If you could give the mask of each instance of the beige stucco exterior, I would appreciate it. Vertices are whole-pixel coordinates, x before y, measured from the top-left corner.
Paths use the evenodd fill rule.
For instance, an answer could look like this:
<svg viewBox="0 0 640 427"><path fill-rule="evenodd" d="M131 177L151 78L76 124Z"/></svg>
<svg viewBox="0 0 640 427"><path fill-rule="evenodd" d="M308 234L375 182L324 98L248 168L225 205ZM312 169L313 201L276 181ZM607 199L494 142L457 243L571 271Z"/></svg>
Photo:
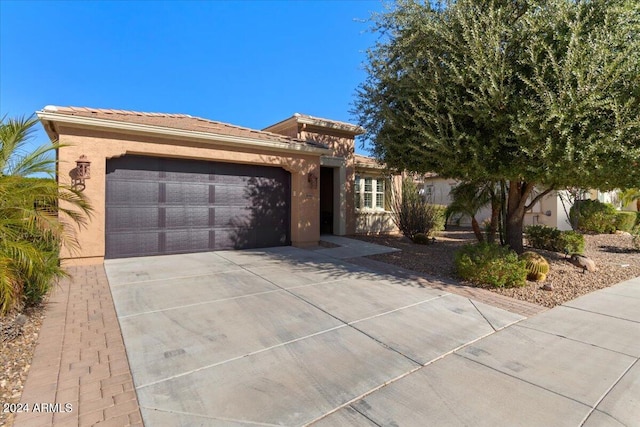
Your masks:
<svg viewBox="0 0 640 427"><path fill-rule="evenodd" d="M71 252L64 247L61 257L71 264L92 263L103 260L105 252L105 193L107 160L129 154L264 165L281 167L291 173L291 240L293 245L301 247L316 245L319 239L318 188L312 188L308 180L308 173L319 174L320 155L312 155L276 153L255 148L250 152L244 149L218 144L214 142L193 140L188 142L175 139L129 133L109 132L98 129L85 129L66 126L59 126L59 141L64 145L58 152L59 163L58 170L60 183L71 184L70 172L76 167L75 161L83 154L91 161L91 178L87 180L84 192L93 209L93 213L86 226L77 231L77 238L81 251Z"/></svg>
<svg viewBox="0 0 640 427"><path fill-rule="evenodd" d="M72 265L100 262L104 259L106 250L106 180L108 160L129 155L186 159L280 167L291 173L291 187L290 236L292 245L300 247L316 246L320 238L320 211L321 167L333 171L334 234L342 235L355 233L388 232L395 229L387 212L355 212L354 185L356 166L354 151L355 136L363 132L361 128L346 123L319 119L309 116L296 115L260 132L182 115L167 115L109 110L98 110L70 107L48 107L37 113L52 139L58 139L62 146L58 151L58 181L70 185L77 160L84 155L91 164L91 177L86 180L83 192L94 211L85 226L75 229L79 249L63 248L61 256L65 264ZM159 117L165 117L173 127L158 127ZM202 120L209 129L199 132L199 124ZM190 128L182 123L183 118L189 123ZM374 168L368 171L378 173L380 169ZM216 129L222 129L223 133L216 135Z"/></svg>
<svg viewBox="0 0 640 427"><path fill-rule="evenodd" d="M314 141L325 145L331 150L330 154L323 156L321 163L324 167L335 168L334 176L336 201L334 205L339 207L339 214L334 219L334 234L353 234L357 232L354 197L355 157L355 136L365 131L352 125L346 124L333 124L321 119L317 119L301 115L294 115L293 117L266 128L264 130L308 141ZM343 220L343 224L338 223Z"/></svg>

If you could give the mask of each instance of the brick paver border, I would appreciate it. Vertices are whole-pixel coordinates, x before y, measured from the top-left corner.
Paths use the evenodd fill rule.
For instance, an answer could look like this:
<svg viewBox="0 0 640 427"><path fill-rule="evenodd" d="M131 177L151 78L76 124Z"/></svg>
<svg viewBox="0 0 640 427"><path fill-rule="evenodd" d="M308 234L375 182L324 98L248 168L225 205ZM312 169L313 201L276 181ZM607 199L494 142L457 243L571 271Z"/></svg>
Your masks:
<svg viewBox="0 0 640 427"><path fill-rule="evenodd" d="M20 403L29 405L29 412L18 413L15 418L14 427L47 426L138 426L143 425L126 353L107 278L103 264L67 268L72 277L61 281L60 286L52 292L47 304L45 317ZM47 404L44 408L55 412L43 412L43 407L34 404Z"/></svg>

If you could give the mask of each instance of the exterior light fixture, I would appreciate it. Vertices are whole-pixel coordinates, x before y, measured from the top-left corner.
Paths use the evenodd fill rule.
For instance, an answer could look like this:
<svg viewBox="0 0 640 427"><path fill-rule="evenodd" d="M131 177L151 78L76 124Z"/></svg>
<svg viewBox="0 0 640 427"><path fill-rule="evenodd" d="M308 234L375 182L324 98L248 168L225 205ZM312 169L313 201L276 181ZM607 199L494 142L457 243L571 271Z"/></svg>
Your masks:
<svg viewBox="0 0 640 427"><path fill-rule="evenodd" d="M85 182L86 179L90 179L90 167L91 163L85 155L81 155L79 159L76 162L76 168L72 172L73 188L79 191L83 191L86 187Z"/></svg>
<svg viewBox="0 0 640 427"><path fill-rule="evenodd" d="M312 189L317 189L318 183L318 177L315 173L311 172L310 171L307 175L307 179L310 187Z"/></svg>

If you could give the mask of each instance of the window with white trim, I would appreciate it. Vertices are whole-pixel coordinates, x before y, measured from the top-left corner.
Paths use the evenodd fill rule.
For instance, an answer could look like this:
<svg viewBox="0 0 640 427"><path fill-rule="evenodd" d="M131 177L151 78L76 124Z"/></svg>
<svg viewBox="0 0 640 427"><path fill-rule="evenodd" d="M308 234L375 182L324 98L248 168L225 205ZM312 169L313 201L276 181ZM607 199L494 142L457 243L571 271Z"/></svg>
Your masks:
<svg viewBox="0 0 640 427"><path fill-rule="evenodd" d="M434 186L431 184L425 184L423 188L423 193L425 200L432 203L433 202L434 190Z"/></svg>
<svg viewBox="0 0 640 427"><path fill-rule="evenodd" d="M386 179L383 177L370 177L372 176L363 177L356 174L355 179L354 194L355 192L355 206L357 209L376 210L385 210L385 197Z"/></svg>

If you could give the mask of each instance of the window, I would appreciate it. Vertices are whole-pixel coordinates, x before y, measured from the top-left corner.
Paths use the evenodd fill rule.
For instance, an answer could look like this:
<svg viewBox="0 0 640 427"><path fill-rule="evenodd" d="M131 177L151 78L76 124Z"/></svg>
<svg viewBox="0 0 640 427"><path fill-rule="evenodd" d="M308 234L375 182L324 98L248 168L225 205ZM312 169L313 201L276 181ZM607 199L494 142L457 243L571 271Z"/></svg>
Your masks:
<svg viewBox="0 0 640 427"><path fill-rule="evenodd" d="M380 179L379 178L376 182L376 191L375 204L376 208L383 209L384 209L384 180Z"/></svg>
<svg viewBox="0 0 640 427"><path fill-rule="evenodd" d="M433 202L434 190L434 186L430 184L425 184L424 189L424 198L429 202Z"/></svg>
<svg viewBox="0 0 640 427"><path fill-rule="evenodd" d="M358 209L384 210L385 206L385 178L362 177L356 174L354 190L355 194L355 207Z"/></svg>
<svg viewBox="0 0 640 427"><path fill-rule="evenodd" d="M364 207L367 208L372 208L373 204L373 179L371 178L364 178Z"/></svg>
<svg viewBox="0 0 640 427"><path fill-rule="evenodd" d="M356 174L355 179L355 184L354 188L355 198L355 205L356 209L360 209L361 208L361 204L360 189L361 188L360 181L360 176Z"/></svg>

